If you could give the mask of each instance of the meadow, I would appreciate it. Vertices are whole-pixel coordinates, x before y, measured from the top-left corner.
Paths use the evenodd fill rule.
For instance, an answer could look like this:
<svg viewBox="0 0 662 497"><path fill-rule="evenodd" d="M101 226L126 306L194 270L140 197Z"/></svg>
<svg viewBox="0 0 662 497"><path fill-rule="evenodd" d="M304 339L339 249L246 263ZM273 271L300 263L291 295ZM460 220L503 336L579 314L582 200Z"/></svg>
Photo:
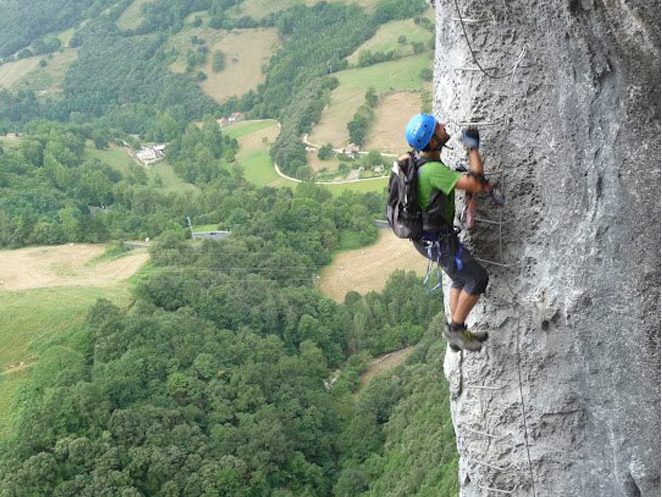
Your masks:
<svg viewBox="0 0 662 497"><path fill-rule="evenodd" d="M195 69L203 71L207 77L200 85L201 89L213 99L220 103L233 96L240 96L257 87L265 79L262 69L269 61L272 55L280 47L277 32L274 28L244 29L235 31L213 30L204 23L198 27L188 25L169 40L168 46L177 50L179 58L169 67L173 72L182 73L186 71L186 53L197 48L192 42L193 37L204 41L209 53L205 64ZM220 72L214 72L212 68L213 53L218 50L224 54L225 66Z"/></svg>
<svg viewBox="0 0 662 497"><path fill-rule="evenodd" d="M169 191L179 193L187 193L194 192L199 190L196 186L181 179L175 172L171 164L165 159L159 161L149 166L144 166L133 158L130 154L128 148L111 144L108 149L99 150L90 145L86 149L86 154L91 158L95 158L119 171L123 174L127 174L133 164L145 169L145 173L153 186L163 191Z"/></svg>
<svg viewBox="0 0 662 497"><path fill-rule="evenodd" d="M3 266L0 276L0 343L0 440L13 431L12 427L17 415L22 386L27 385L31 374L44 374L52 369L56 373L60 368L59 361L66 361L69 356L79 354L73 349L86 340L84 322L88 309L100 298L104 298L123 308L131 303L132 279L120 281L117 276L110 285L57 286L19 290L7 290L5 282L13 279L13 275L7 272L7 267ZM39 250L31 250L34 260L22 266L22 274L30 280L23 283L30 284L36 267L40 267ZM63 247L63 257L73 264L78 262L78 246ZM96 264L123 264L122 257L104 263L104 258L89 261L90 269ZM20 251L3 252L3 260L11 258ZM45 276L45 281L59 270L54 263L51 268L55 272ZM66 283L70 275L62 275L62 282ZM48 257L48 253L53 247L44 251L43 257ZM47 357L46 363L42 363L42 357ZM12 264L10 270L17 270ZM130 251L127 256L134 257Z"/></svg>
<svg viewBox="0 0 662 497"><path fill-rule="evenodd" d="M341 147L349 143L349 135L346 124L351 121L358 107L364 103L366 90L373 88L381 97L388 93L405 91L420 98L419 93L430 89L430 83L424 81L420 76L421 70L432 67L431 52L425 52L420 54L361 68L348 69L334 74L340 84L331 94L330 103L325 109L319 122L313 129L309 137L311 142L320 144L331 143L336 147ZM390 139L390 134L386 139Z"/></svg>
<svg viewBox="0 0 662 497"><path fill-rule="evenodd" d="M368 50L373 52L384 52L395 51L395 57L400 58L414 54L412 43L429 43L434 37L433 33L416 24L413 19L407 19L405 20L398 20L389 22L379 27L375 34L363 44L352 54L347 59L352 66L356 65L358 61L360 52ZM397 41L402 37L406 38L402 44Z"/></svg>

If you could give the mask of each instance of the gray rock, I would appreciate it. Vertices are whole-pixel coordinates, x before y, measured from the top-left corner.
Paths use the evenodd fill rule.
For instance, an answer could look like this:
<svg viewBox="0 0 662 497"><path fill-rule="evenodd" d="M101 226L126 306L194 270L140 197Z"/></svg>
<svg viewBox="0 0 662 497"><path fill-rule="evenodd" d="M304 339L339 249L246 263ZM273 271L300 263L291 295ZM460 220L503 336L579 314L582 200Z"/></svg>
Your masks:
<svg viewBox="0 0 662 497"><path fill-rule="evenodd" d="M488 345L480 354L446 354L445 371L451 386L451 404L460 455L460 480L462 497L502 495L550 497L658 497L660 493L660 1L518 1L458 0L470 43L479 62L491 77L476 69L453 0L436 1L435 114L457 132L464 123L478 123L487 173L500 180L509 202L498 212L483 199L478 216L501 224L480 223L466 240L480 258L499 264L485 263L491 274L490 288L470 317L476 324L490 328ZM444 157L450 165L464 159L460 145Z"/></svg>

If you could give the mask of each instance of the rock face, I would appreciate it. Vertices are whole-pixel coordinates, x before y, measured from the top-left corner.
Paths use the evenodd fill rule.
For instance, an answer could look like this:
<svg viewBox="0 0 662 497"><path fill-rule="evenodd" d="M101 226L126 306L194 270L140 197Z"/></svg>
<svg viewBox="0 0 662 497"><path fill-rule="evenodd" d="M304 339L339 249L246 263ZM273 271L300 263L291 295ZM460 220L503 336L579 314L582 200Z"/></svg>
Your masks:
<svg viewBox="0 0 662 497"><path fill-rule="evenodd" d="M660 496L660 1L534 0L436 0L435 113L452 131L469 122L478 124L487 174L500 181L509 203L498 212L482 199L479 209L481 221L466 240L491 273L490 287L468 321L490 329L488 346L479 354L447 353L445 364L460 455L460 480L463 497L504 495L550 497ZM459 146L443 157L451 164L464 158ZM479 70L464 35L463 25L478 62L485 72Z"/></svg>

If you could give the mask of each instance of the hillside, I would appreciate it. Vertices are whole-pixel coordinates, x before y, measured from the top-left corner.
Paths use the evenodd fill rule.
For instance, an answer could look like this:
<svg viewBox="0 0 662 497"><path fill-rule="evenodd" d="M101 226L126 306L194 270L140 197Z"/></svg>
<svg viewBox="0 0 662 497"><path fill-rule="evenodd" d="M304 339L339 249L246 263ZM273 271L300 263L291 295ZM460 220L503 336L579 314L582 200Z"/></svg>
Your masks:
<svg viewBox="0 0 662 497"><path fill-rule="evenodd" d="M372 87L381 97L381 114L389 115L398 111L390 106L397 97L390 97L391 92L400 92L400 99L405 101L408 109L413 109L419 113L423 105L420 93L431 88L431 84L424 82L420 76L421 70L432 65L430 52L360 68L348 69L334 74L340 85L331 93L329 103L322 113L321 118L308 136L313 143L330 143L337 147L343 147L349 143L349 134L346 126L352 119L357 109L363 102L366 91ZM385 130L386 135L381 142L401 144L401 128L394 123L392 127ZM396 147L391 146L386 150L391 150Z"/></svg>
<svg viewBox="0 0 662 497"><path fill-rule="evenodd" d="M264 69L273 54L278 48L279 43L277 31L272 28L245 29L232 31L216 30L203 26L197 28L188 27L170 39L168 46L176 49L179 55L176 61L171 64L170 69L181 74L186 71L188 55L202 45L210 54L198 69L204 72L206 79L200 83L202 90L217 102L222 103L232 96L239 97L252 90L265 80ZM222 69L215 69L213 61L214 54L221 52L223 59ZM196 40L194 45L191 40Z"/></svg>

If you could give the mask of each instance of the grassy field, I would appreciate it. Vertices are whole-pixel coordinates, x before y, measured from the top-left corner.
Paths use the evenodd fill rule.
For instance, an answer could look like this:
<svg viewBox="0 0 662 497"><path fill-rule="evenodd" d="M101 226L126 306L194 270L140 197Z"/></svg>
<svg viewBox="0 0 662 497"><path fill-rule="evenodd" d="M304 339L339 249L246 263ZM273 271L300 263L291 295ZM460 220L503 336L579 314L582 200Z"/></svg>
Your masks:
<svg viewBox="0 0 662 497"><path fill-rule="evenodd" d="M244 121L222 128L222 133L238 140L248 135L267 129L272 128L277 122L273 120L256 120L254 121Z"/></svg>
<svg viewBox="0 0 662 497"><path fill-rule="evenodd" d="M378 241L373 245L359 249L341 252L335 256L333 262L321 272L318 287L321 292L339 302L343 302L347 292L351 290L364 294L370 291L380 291L384 286L390 274L397 269L411 270L423 275L428 262L413 247L410 241L397 238L390 230L381 230Z"/></svg>
<svg viewBox="0 0 662 497"><path fill-rule="evenodd" d="M0 87L17 90L22 89L27 89L35 91L37 96L50 95L61 92L61 87L66 69L77 59L77 49L66 49L47 56L32 57L9 63L0 66ZM43 59L48 63L45 67L40 67L39 62Z"/></svg>
<svg viewBox="0 0 662 497"><path fill-rule="evenodd" d="M71 39L75 31L75 29L74 28L70 28L66 30L57 35L63 47L68 47Z"/></svg>
<svg viewBox="0 0 662 497"><path fill-rule="evenodd" d="M404 137L404 130L411 116L422 111L422 93L402 92L395 92L381 96L375 112L375 118L368 134L364 149L369 150L378 150L385 153L402 154L409 148Z"/></svg>
<svg viewBox="0 0 662 497"><path fill-rule="evenodd" d="M127 306L130 300L130 285L124 281L111 287L99 288L90 287L52 288L13 292L0 291L0 361L0 440L11 431L15 401L21 386L29 379L31 367L36 363L43 352L53 345L70 346L78 340L87 311L99 298L105 298L122 307Z"/></svg>
<svg viewBox="0 0 662 497"><path fill-rule="evenodd" d="M122 29L129 29L138 27L142 21L142 5L156 1L154 0L135 0L124 12L117 21L117 25Z"/></svg>
<svg viewBox="0 0 662 497"><path fill-rule="evenodd" d="M420 77L420 72L423 68L432 67L432 52L428 51L415 55L362 68L350 69L333 74L338 80L341 87L365 90L372 86L379 93L399 90L420 91L424 89L425 83Z"/></svg>
<svg viewBox="0 0 662 497"><path fill-rule="evenodd" d="M177 61L171 65L171 70L181 73L185 71L187 51L195 48L190 39L194 36L205 41L210 52L206 64L195 70L201 70L207 75L207 79L200 84L203 91L218 102L222 102L233 96L241 96L265 80L262 67L268 63L272 55L279 48L279 41L277 31L271 28L248 29L235 31L213 30L204 23L201 27L196 28L190 25L184 28L168 42L169 46L175 48L179 54ZM212 70L212 54L218 49L225 55L225 68L217 73Z"/></svg>
<svg viewBox="0 0 662 497"><path fill-rule="evenodd" d="M351 69L339 72L333 75L339 80L340 85L332 92L330 103L323 113L319 123L315 127L310 135L310 141L314 143L331 143L337 147L345 146L349 140L349 134L346 127L348 122L352 120L358 106L364 104L365 94L368 88L372 87L381 95L395 91L400 92L405 91L416 94L429 88L431 84L421 80L420 73L423 68L432 67L431 52L425 52L420 54L363 68ZM394 134L386 139L397 138Z"/></svg>
<svg viewBox="0 0 662 497"><path fill-rule="evenodd" d="M147 176L159 189L166 191L170 191L178 193L190 193L199 191L198 187L181 179L176 173L171 165L166 160L162 160L152 165L147 167Z"/></svg>
<svg viewBox="0 0 662 497"><path fill-rule="evenodd" d="M240 149L236 157L237 161L242 168L245 176L248 181L259 186L273 185L274 181L281 179L276 172L271 158L268 151L278 135L279 129L278 124L272 120L250 121L238 123L222 130L222 132L238 140Z"/></svg>
<svg viewBox="0 0 662 497"><path fill-rule="evenodd" d="M388 22L380 27L372 38L367 41L362 45L351 55L347 59L352 66L357 63L359 54L363 51L368 50L375 52L387 52L395 49L397 57L401 57L413 55L413 50L412 43L427 43L434 38L434 34L416 25L412 19L407 19ZM398 38L403 35L406 37L406 42L402 44L398 43Z"/></svg>
<svg viewBox="0 0 662 497"><path fill-rule="evenodd" d="M245 176L250 182L259 186L286 187L296 188L296 183L281 177L276 173L273 163L269 155L269 148L277 136L278 128L276 121L266 120L262 121L251 121L241 122L223 129L223 133L239 140L240 149L237 155L237 161L244 171ZM344 191L367 192L383 192L387 184L387 178L379 179L361 182L332 185L324 185L335 195L339 195ZM327 161L317 161L331 170L337 169L338 159ZM309 152L309 159L316 160L316 152Z"/></svg>
<svg viewBox="0 0 662 497"><path fill-rule="evenodd" d="M189 193L198 191L198 188L194 185L185 181L178 176L171 165L165 159L146 167L145 171L152 184L164 191L170 191L180 193ZM95 158L109 165L123 174L128 174L131 163L144 167L130 156L127 148L111 144L109 148L104 150L99 150L89 145L86 150L88 157Z"/></svg>
<svg viewBox="0 0 662 497"><path fill-rule="evenodd" d="M363 193L374 192L379 193L383 193L388 183L388 178L381 178L379 179L336 185L325 185L325 188L327 188L335 195L340 195L345 191L349 191Z"/></svg>
<svg viewBox="0 0 662 497"><path fill-rule="evenodd" d="M0 65L0 87L8 89L11 88L31 72L38 68L40 57L30 57L28 58Z"/></svg>
<svg viewBox="0 0 662 497"><path fill-rule="evenodd" d="M111 144L108 149L100 150L90 145L85 149L86 158L92 158L97 159L109 165L114 169L124 174L128 173L130 165L138 163L130 156L126 147L121 147L117 145Z"/></svg>

